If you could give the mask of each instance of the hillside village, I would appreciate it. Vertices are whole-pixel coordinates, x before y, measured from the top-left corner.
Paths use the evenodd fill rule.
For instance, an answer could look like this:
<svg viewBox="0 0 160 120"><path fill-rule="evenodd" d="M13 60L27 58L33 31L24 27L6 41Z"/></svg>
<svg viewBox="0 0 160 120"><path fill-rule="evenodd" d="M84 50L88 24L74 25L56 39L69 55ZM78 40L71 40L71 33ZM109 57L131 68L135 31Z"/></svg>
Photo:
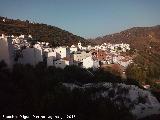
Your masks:
<svg viewBox="0 0 160 120"><path fill-rule="evenodd" d="M123 1L111 0L78 0L39 0L28 1L16 0L17 1L2 0L0 6L0 97L0 120L7 119L57 119L66 120L64 119L81 120L160 120L160 16L158 11L160 11L160 1L128 0Z"/></svg>
<svg viewBox="0 0 160 120"><path fill-rule="evenodd" d="M127 55L123 55L120 53L124 53L130 50L130 45L125 43L117 44L104 43L100 45L90 46L92 45L83 46L81 42L80 41L77 45L65 46L53 47L47 42L40 42L34 41L31 35L9 36L3 34L0 38L0 61L3 60L6 62L9 67L12 67L14 63L29 64L34 66L40 62L45 62L48 67L51 66L55 66L55 67L64 69L66 66L73 65L79 66L87 69L90 68L97 69L102 66L104 65L115 64L119 64L119 65L124 67L125 68L131 63L133 58L131 56Z"/></svg>

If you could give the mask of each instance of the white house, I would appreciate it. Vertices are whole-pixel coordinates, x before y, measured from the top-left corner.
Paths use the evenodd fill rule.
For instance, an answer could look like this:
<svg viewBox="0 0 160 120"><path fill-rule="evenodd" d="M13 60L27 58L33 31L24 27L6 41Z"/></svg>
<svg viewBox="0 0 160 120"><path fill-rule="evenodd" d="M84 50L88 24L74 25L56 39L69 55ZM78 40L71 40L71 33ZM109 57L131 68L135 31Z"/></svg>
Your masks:
<svg viewBox="0 0 160 120"><path fill-rule="evenodd" d="M98 60L94 60L91 56L89 57L88 57L84 59L83 60L83 67L88 69L89 68L99 68L100 67L99 62Z"/></svg>
<svg viewBox="0 0 160 120"><path fill-rule="evenodd" d="M127 60L129 61L123 60L122 60L118 62L119 64L126 68L128 65L132 63L132 60Z"/></svg>
<svg viewBox="0 0 160 120"><path fill-rule="evenodd" d="M70 53L77 52L77 47L73 45L70 47Z"/></svg>
<svg viewBox="0 0 160 120"><path fill-rule="evenodd" d="M56 52L52 52L54 51L46 53L47 61L47 66L53 66L54 64L54 62L52 61L56 60Z"/></svg>
<svg viewBox="0 0 160 120"><path fill-rule="evenodd" d="M30 35L27 36L32 39L32 36Z"/></svg>
<svg viewBox="0 0 160 120"><path fill-rule="evenodd" d="M82 62L83 60L84 59L92 55L91 54L90 52L82 51L77 51L77 52L73 54L73 60L76 62Z"/></svg>
<svg viewBox="0 0 160 120"><path fill-rule="evenodd" d="M12 42L12 38L4 35L3 33L2 36L0 38L0 61L3 60L4 60L6 64L10 67L12 67L12 66L14 63L14 50Z"/></svg>
<svg viewBox="0 0 160 120"><path fill-rule="evenodd" d="M101 46L97 45L95 46L94 47L95 51L96 50L100 49L100 47Z"/></svg>
<svg viewBox="0 0 160 120"><path fill-rule="evenodd" d="M17 37L15 38L13 38L13 44L20 44L21 40Z"/></svg>
<svg viewBox="0 0 160 120"><path fill-rule="evenodd" d="M87 47L81 47L82 50L87 50Z"/></svg>
<svg viewBox="0 0 160 120"><path fill-rule="evenodd" d="M4 22L7 20L3 19L3 23Z"/></svg>
<svg viewBox="0 0 160 120"><path fill-rule="evenodd" d="M38 64L38 63L43 61L42 54L42 48L38 45L36 45L32 48L27 48L22 50L22 54L23 56L20 61L22 64L29 64L34 65Z"/></svg>
<svg viewBox="0 0 160 120"><path fill-rule="evenodd" d="M24 40L25 36L26 35L20 35L19 38L23 38Z"/></svg>
<svg viewBox="0 0 160 120"><path fill-rule="evenodd" d="M87 48L87 50L91 51L89 50L93 49L95 48L90 45L88 45Z"/></svg>
<svg viewBox="0 0 160 120"><path fill-rule="evenodd" d="M34 48L25 48L27 49L23 49L22 52L22 58L19 59L19 62L23 64L28 64L35 65L35 59Z"/></svg>
<svg viewBox="0 0 160 120"><path fill-rule="evenodd" d="M60 59L55 61L54 62L54 66L57 68L62 68L63 69L67 66L72 65L72 62L70 60Z"/></svg>
<svg viewBox="0 0 160 120"><path fill-rule="evenodd" d="M38 44L36 44L34 45L35 53L35 58L36 64L43 61L42 51L42 47Z"/></svg>
<svg viewBox="0 0 160 120"><path fill-rule="evenodd" d="M47 48L43 48L43 52L47 53L53 51L53 49L48 47Z"/></svg>
<svg viewBox="0 0 160 120"><path fill-rule="evenodd" d="M132 57L126 56L124 58L119 60L118 63L119 64L126 68L127 66L133 62Z"/></svg>
<svg viewBox="0 0 160 120"><path fill-rule="evenodd" d="M55 49L55 50L57 54L56 57L57 55L57 59L59 59L67 57L70 55L70 51L69 48L65 47L58 47L56 48Z"/></svg>

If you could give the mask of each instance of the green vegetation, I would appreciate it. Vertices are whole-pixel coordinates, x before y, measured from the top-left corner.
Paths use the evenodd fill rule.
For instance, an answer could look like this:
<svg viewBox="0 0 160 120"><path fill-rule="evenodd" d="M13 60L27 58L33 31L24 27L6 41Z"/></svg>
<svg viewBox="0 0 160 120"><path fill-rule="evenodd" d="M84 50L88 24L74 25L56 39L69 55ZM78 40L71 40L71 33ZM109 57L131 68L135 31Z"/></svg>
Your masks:
<svg viewBox="0 0 160 120"><path fill-rule="evenodd" d="M79 36L74 35L71 33L67 31L61 29L57 27L45 24L34 23L30 23L28 20L24 21L18 20L9 19L2 17L0 17L0 34L13 35L18 36L22 34L26 35L31 34L34 40L38 41L49 42L52 46L69 45L76 44L80 41L81 41L83 45L86 45L90 42ZM3 19L6 19L4 23L3 20Z"/></svg>
<svg viewBox="0 0 160 120"><path fill-rule="evenodd" d="M148 53L143 51L139 51L139 53L136 58L135 56L134 63L129 65L126 71L127 77L133 79L137 80L142 84L148 84L152 86L152 87L156 86L153 84L155 84L155 80L159 80L160 78L160 55L153 53L155 54L151 53Z"/></svg>

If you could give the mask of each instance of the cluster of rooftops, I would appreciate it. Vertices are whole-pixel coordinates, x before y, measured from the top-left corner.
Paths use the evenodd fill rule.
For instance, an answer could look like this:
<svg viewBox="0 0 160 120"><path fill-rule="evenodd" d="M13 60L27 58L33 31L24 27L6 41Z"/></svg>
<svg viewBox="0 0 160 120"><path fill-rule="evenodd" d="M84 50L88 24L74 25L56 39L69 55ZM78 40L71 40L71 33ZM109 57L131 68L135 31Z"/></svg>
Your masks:
<svg viewBox="0 0 160 120"><path fill-rule="evenodd" d="M13 65L15 63L28 64L35 65L39 63L40 62L45 62L47 66L53 66L57 67L64 68L68 65L75 65L80 66L86 68L98 68L103 64L114 64L112 63L120 64L125 67L132 62L132 57L128 56L123 56L120 54L130 50L130 46L129 44L125 44L123 43L119 44L103 43L102 45L98 45L92 46L91 45L83 46L81 42L78 42L77 45L67 46L51 47L51 45L47 42L39 42L35 41L33 44L32 36L31 35L25 36L27 35L13 36L5 36L3 33L0 39L0 46L4 46L0 48L0 60L5 60L9 65ZM6 55L2 54L2 52L6 52Z"/></svg>

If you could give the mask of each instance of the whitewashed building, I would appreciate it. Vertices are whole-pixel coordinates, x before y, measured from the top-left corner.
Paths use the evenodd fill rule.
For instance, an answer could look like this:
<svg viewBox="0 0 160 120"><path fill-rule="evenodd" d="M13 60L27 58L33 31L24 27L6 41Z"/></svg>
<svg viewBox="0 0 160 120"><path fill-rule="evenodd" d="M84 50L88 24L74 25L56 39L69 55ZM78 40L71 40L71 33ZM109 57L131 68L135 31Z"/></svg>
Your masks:
<svg viewBox="0 0 160 120"><path fill-rule="evenodd" d="M19 38L23 38L24 40L25 36L26 35L20 35Z"/></svg>
<svg viewBox="0 0 160 120"><path fill-rule="evenodd" d="M55 48L55 52L57 53L56 57L57 55L57 59L59 59L67 57L70 55L70 51L68 47L59 47Z"/></svg>
<svg viewBox="0 0 160 120"><path fill-rule="evenodd" d="M76 46L72 45L70 48L70 53L77 52L77 50L78 50Z"/></svg>
<svg viewBox="0 0 160 120"><path fill-rule="evenodd" d="M90 52L82 51L77 51L77 52L73 54L73 60L77 62L82 62L83 60L84 59L92 55L91 54Z"/></svg>
<svg viewBox="0 0 160 120"><path fill-rule="evenodd" d="M92 68L99 68L100 67L99 62L98 60L94 60L91 56L89 57L88 57L84 59L83 60L83 68L87 68L85 69Z"/></svg>
<svg viewBox="0 0 160 120"><path fill-rule="evenodd" d="M53 66L54 64L54 60L56 60L56 52L52 51L53 52L48 52L46 53L47 61L47 66Z"/></svg>
<svg viewBox="0 0 160 120"><path fill-rule="evenodd" d="M22 50L22 54L23 56L20 60L21 63L24 64L28 64L35 65L39 63L39 62L43 62L42 51L42 47L41 49L40 45L36 44L33 48L27 48Z"/></svg>
<svg viewBox="0 0 160 120"><path fill-rule="evenodd" d="M12 38L4 35L3 33L2 36L0 38L0 61L3 60L4 60L6 64L10 67L12 67L12 66L14 63L14 50L12 42Z"/></svg>
<svg viewBox="0 0 160 120"><path fill-rule="evenodd" d="M93 49L95 48L90 45L88 45L87 48L88 52L89 51L92 49Z"/></svg>
<svg viewBox="0 0 160 120"><path fill-rule="evenodd" d="M62 68L63 69L67 66L72 65L72 62L70 60L60 59L55 61L54 62L54 66L57 68Z"/></svg>
<svg viewBox="0 0 160 120"><path fill-rule="evenodd" d="M32 39L32 35L28 35L28 37Z"/></svg>

